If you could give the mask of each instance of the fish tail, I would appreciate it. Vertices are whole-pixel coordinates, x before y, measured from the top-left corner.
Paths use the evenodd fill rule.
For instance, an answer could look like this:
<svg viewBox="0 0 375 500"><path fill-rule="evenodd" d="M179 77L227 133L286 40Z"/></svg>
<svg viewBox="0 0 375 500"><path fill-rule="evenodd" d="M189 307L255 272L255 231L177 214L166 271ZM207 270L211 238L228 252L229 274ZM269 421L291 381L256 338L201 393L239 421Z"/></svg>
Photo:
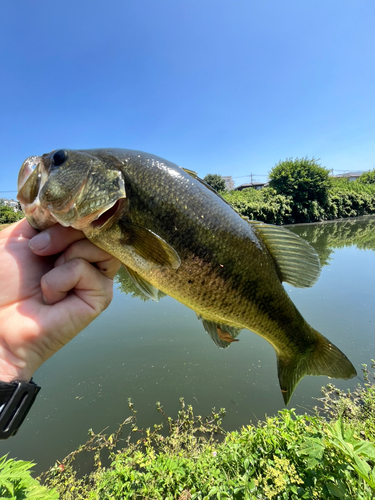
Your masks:
<svg viewBox="0 0 375 500"><path fill-rule="evenodd" d="M285 404L287 405L292 395L295 388L301 379L306 375L323 375L339 379L349 379L353 377L357 374L356 370L344 353L318 332L309 326L309 327L316 339L316 341L312 348L302 354L296 354L293 358L285 357L280 353L277 358L279 382Z"/></svg>

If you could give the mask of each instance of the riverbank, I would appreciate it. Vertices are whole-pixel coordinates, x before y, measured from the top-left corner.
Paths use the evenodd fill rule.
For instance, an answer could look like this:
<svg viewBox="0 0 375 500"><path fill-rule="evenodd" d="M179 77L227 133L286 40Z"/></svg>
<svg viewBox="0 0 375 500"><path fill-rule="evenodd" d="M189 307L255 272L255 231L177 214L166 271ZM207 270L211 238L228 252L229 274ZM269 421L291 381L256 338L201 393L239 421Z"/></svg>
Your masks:
<svg viewBox="0 0 375 500"><path fill-rule="evenodd" d="M327 193L327 197L324 203L319 203L315 200L306 199L303 203L297 202L290 196L279 194L272 188L265 188L258 190L251 188L240 191L230 191L222 194L225 199L239 214L252 220L258 220L270 224L283 225L333 221L362 216L375 214L375 184L365 185L357 182L350 182L344 179L331 181L331 185Z"/></svg>
<svg viewBox="0 0 375 500"><path fill-rule="evenodd" d="M280 411L277 416L267 418L262 422L245 426L238 431L227 433L221 428L224 411L214 412L205 419L193 415L193 409L181 400L181 409L176 420L169 419L158 402L158 408L165 416L168 433L163 433L160 425L151 430L140 431L137 426L137 415L133 405L129 404L131 414L116 433L107 436L90 432L89 441L52 468L40 478L48 488L37 497L43 500L57 499L66 500L136 498L185 500L210 498L257 499L326 499L341 498L372 499L375 493L375 389L368 370L363 366L364 384L351 393L341 391L330 385L323 389L323 394L313 415L297 415L293 409ZM94 456L94 469L89 476L78 478L75 463L80 454L88 452ZM5 472L0 470L0 493L6 498L6 482L1 482ZM129 432L119 449L121 431L124 435L127 425ZM108 468L102 464L108 452L110 459Z"/></svg>

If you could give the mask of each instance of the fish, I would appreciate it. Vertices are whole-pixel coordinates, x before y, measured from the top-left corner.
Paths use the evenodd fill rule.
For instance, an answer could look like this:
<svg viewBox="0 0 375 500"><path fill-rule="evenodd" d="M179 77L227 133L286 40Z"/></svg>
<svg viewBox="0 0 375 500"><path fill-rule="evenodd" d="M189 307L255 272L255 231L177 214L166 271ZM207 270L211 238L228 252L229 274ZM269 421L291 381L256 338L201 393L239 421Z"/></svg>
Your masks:
<svg viewBox="0 0 375 500"><path fill-rule="evenodd" d="M119 259L141 291L155 300L165 293L195 311L205 330L219 348L225 348L234 343L242 330L247 329L262 337L272 345L276 353L279 384L286 405L289 401L296 386L305 375L325 375L332 378L347 379L356 376L356 370L345 354L306 322L284 289L283 282L302 288L314 286L322 270L316 252L306 241L284 228L241 217L224 199L194 172L155 155L128 149L107 148L83 150L58 149L41 156L31 156L22 163L18 178L18 199L30 225L41 231L56 223L82 231L92 243Z"/></svg>

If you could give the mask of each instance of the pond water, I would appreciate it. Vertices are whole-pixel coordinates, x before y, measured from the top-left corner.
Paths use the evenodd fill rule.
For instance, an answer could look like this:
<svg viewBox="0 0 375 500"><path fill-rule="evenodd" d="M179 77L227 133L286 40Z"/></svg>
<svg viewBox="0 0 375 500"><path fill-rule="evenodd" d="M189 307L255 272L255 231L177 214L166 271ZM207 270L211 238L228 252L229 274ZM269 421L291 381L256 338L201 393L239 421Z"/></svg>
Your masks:
<svg viewBox="0 0 375 500"><path fill-rule="evenodd" d="M10 451L10 457L37 461L36 472L44 470L86 441L88 428L98 432L106 428L111 432L130 414L127 404L128 398L132 399L138 414L139 427L151 426L161 421L154 404L160 401L168 415L175 417L179 408L179 399L182 395L188 404L192 404L197 414L208 415L213 407L227 409L223 425L226 430L231 430L275 413L284 407L278 382L274 349L262 338L244 329L240 335L240 341L223 350L217 348L203 329L194 312L169 297L162 298L158 303L139 299L123 271L118 277L114 299L110 307L74 340L40 368L33 378L43 387L28 417L16 437L0 443L0 456ZM326 336L348 356L358 371L358 377L347 381L333 381L339 388L354 388L362 378L361 365L375 359L375 216L336 222L287 227L311 243L319 254L323 267L321 276L315 287L308 289L295 289L287 285L286 290L307 321L316 329ZM319 389L330 381L327 377L304 377L288 404L303 413L312 409L321 393Z"/></svg>

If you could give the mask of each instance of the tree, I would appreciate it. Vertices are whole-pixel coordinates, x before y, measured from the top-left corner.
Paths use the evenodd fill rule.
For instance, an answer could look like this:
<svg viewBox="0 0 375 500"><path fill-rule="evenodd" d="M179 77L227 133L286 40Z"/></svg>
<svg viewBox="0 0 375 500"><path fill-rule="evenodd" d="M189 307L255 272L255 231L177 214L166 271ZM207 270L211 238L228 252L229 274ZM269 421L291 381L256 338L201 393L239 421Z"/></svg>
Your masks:
<svg viewBox="0 0 375 500"><path fill-rule="evenodd" d="M278 193L287 196L291 196L294 202L303 204L308 201L315 201L323 206L327 202L328 192L330 186L329 171L325 168L318 164L316 159L312 158L311 160L306 157L299 159L295 159L291 158L284 161L280 161L271 171L269 175L270 179L270 186L275 189Z"/></svg>
<svg viewBox="0 0 375 500"><path fill-rule="evenodd" d="M326 205L328 200L328 193L330 185L329 171L320 165L315 158L310 159L306 158L296 159L291 158L284 161L280 161L271 171L269 175L270 179L270 187L274 188L277 193L291 198L293 203L292 212L292 217L295 222L311 222L323 219Z"/></svg>
<svg viewBox="0 0 375 500"><path fill-rule="evenodd" d="M364 184L375 184L375 169L372 170L367 172L364 172L357 180L359 183Z"/></svg>
<svg viewBox="0 0 375 500"><path fill-rule="evenodd" d="M205 176L203 180L218 192L223 191L225 191L226 187L224 179L219 175L217 174L209 174Z"/></svg>
<svg viewBox="0 0 375 500"><path fill-rule="evenodd" d="M0 208L0 224L6 224L15 222L19 220L25 216L22 212L16 212L10 207L5 205L1 205Z"/></svg>

